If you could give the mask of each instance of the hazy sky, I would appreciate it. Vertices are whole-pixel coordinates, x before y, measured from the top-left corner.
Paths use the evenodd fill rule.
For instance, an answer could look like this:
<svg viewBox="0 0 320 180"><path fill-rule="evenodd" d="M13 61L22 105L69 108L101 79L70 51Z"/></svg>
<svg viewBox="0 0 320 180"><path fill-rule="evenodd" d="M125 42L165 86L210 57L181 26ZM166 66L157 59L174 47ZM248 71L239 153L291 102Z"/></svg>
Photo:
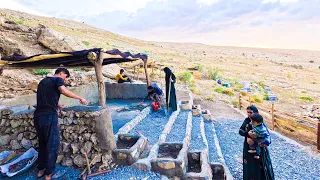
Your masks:
<svg viewBox="0 0 320 180"><path fill-rule="evenodd" d="M123 35L140 39L155 41L196 42L215 45L240 46L279 48L307 49L320 50L320 0L113 0L9 0L0 0L0 7L28 12L35 14L74 20L92 25Z"/></svg>

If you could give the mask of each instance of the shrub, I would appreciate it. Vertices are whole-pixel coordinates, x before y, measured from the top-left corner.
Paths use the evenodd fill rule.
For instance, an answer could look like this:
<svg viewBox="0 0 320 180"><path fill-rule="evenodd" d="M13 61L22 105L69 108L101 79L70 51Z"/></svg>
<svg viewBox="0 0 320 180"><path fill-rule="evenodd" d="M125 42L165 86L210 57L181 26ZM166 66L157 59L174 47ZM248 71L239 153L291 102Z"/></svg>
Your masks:
<svg viewBox="0 0 320 180"><path fill-rule="evenodd" d="M232 89L228 88L223 90L223 94L225 94L229 96L234 96L234 93Z"/></svg>
<svg viewBox="0 0 320 180"><path fill-rule="evenodd" d="M33 72L33 74L38 75L47 75L50 71L47 69L34 69Z"/></svg>
<svg viewBox="0 0 320 180"><path fill-rule="evenodd" d="M314 63L314 61L312 60L308 61L311 63Z"/></svg>
<svg viewBox="0 0 320 180"><path fill-rule="evenodd" d="M193 75L194 79L201 79L201 73L199 72L193 72Z"/></svg>
<svg viewBox="0 0 320 180"><path fill-rule="evenodd" d="M217 87L219 88L214 89L215 92L220 93L222 94L224 90L222 87Z"/></svg>
<svg viewBox="0 0 320 180"><path fill-rule="evenodd" d="M75 68L72 70L77 71L81 71L81 68Z"/></svg>
<svg viewBox="0 0 320 180"><path fill-rule="evenodd" d="M232 99L231 103L233 106L238 107L240 106L239 101L233 100Z"/></svg>
<svg viewBox="0 0 320 180"><path fill-rule="evenodd" d="M82 41L82 42L85 46L89 46L90 43L87 41Z"/></svg>
<svg viewBox="0 0 320 180"><path fill-rule="evenodd" d="M266 85L264 81L260 81L256 83L260 86L260 87L265 88Z"/></svg>
<svg viewBox="0 0 320 180"><path fill-rule="evenodd" d="M262 103L263 101L264 96L263 95L255 94L257 95L253 95L252 98L253 102Z"/></svg>
<svg viewBox="0 0 320 180"><path fill-rule="evenodd" d="M302 90L301 93L307 93L307 91L306 90Z"/></svg>
<svg viewBox="0 0 320 180"><path fill-rule="evenodd" d="M190 83L192 79L193 75L189 72L185 72L183 73L179 76L179 78L180 80L186 83Z"/></svg>
<svg viewBox="0 0 320 180"><path fill-rule="evenodd" d="M195 94L200 95L200 91L196 88L198 87L191 87L189 88L191 92Z"/></svg>
<svg viewBox="0 0 320 180"><path fill-rule="evenodd" d="M216 97L215 95L211 95L207 97L204 99L211 101L213 101L217 98Z"/></svg>
<svg viewBox="0 0 320 180"><path fill-rule="evenodd" d="M301 100L314 101L313 98L305 96L301 96L300 98Z"/></svg>
<svg viewBox="0 0 320 180"><path fill-rule="evenodd" d="M204 70L203 69L203 66L198 64L198 65L195 66L194 69L200 71Z"/></svg>
<svg viewBox="0 0 320 180"><path fill-rule="evenodd" d="M210 77L212 80L216 80L220 78L221 77L220 74L221 70L217 69L219 68L213 68L215 69L210 69L209 72Z"/></svg>

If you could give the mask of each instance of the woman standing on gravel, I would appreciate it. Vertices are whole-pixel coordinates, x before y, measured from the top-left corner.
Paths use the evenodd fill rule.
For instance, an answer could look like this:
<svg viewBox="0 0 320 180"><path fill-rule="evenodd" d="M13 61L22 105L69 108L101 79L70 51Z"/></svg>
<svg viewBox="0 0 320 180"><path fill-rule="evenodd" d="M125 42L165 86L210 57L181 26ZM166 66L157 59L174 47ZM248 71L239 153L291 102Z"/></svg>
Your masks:
<svg viewBox="0 0 320 180"><path fill-rule="evenodd" d="M165 67L164 70L165 74L166 90L166 96L167 110L169 107L173 110L171 111L176 111L177 109L176 91L175 88L176 77L175 76L172 72L168 67Z"/></svg>
<svg viewBox="0 0 320 180"><path fill-rule="evenodd" d="M261 147L261 157L260 159L256 159L254 158L254 154L248 152L249 148L249 146L247 142L247 137L255 138L253 134L250 132L248 132L252 129L249 129L249 123L251 122L250 117L255 113L259 113L257 108L254 106L251 106L247 107L247 112L248 116L244 121L242 125L239 130L240 135L245 137L243 151L243 180L274 180L274 175L271 160L267 146L265 146Z"/></svg>

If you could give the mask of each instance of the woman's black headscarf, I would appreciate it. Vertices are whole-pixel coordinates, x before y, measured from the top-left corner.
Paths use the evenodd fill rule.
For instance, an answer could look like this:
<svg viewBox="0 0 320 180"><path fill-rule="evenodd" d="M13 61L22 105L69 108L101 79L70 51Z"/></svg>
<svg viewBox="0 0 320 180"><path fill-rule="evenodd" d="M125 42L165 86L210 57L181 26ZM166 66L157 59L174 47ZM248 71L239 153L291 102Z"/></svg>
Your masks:
<svg viewBox="0 0 320 180"><path fill-rule="evenodd" d="M164 69L166 82L168 79L168 83L169 81L170 75L172 79L175 79L175 76L172 72L168 67L165 67Z"/></svg>
<svg viewBox="0 0 320 180"><path fill-rule="evenodd" d="M249 107L248 105L247 110L252 110L254 114L255 113L259 113L258 109L256 109L258 108L253 105L250 106Z"/></svg>

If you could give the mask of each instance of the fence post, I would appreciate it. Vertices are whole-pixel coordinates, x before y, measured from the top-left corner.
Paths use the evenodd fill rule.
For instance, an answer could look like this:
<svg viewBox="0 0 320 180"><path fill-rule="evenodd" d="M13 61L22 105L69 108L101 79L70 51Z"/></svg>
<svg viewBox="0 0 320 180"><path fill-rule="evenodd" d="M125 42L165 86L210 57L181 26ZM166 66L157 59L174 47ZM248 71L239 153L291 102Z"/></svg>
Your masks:
<svg viewBox="0 0 320 180"><path fill-rule="evenodd" d="M239 92L239 109L241 110L242 107L241 102L241 94Z"/></svg>
<svg viewBox="0 0 320 180"><path fill-rule="evenodd" d="M318 122L318 126L317 137L317 148L319 152L320 150L320 122Z"/></svg>
<svg viewBox="0 0 320 180"><path fill-rule="evenodd" d="M275 125L274 112L274 102L272 102L271 112L272 116L272 129L274 130L275 129Z"/></svg>
<svg viewBox="0 0 320 180"><path fill-rule="evenodd" d="M250 107L252 104L251 100L251 96L249 94L249 103Z"/></svg>

